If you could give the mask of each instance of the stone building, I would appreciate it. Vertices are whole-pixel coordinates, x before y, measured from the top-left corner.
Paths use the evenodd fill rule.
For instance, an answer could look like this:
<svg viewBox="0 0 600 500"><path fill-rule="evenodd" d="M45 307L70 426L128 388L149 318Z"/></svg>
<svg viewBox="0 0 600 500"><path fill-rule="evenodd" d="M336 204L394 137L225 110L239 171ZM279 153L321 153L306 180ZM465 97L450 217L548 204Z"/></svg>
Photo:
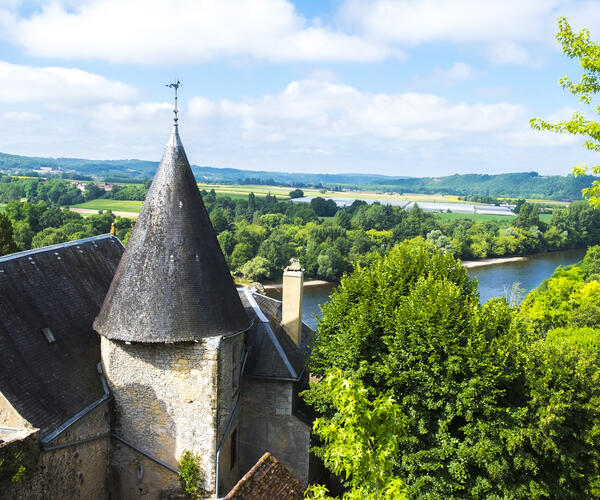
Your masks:
<svg viewBox="0 0 600 500"><path fill-rule="evenodd" d="M271 452L306 485L312 472L309 457L310 422L297 395L307 384L305 365L311 331L301 321L302 272L298 266L288 269L284 290L285 305L246 289L235 288L190 167L175 124L170 140L126 249L110 235L15 254L0 259L0 461L4 459L13 478L21 464L27 468L19 482L0 475L1 498L168 498L180 492L177 471L180 455L187 450L198 455L206 498L223 497L266 451Z"/></svg>

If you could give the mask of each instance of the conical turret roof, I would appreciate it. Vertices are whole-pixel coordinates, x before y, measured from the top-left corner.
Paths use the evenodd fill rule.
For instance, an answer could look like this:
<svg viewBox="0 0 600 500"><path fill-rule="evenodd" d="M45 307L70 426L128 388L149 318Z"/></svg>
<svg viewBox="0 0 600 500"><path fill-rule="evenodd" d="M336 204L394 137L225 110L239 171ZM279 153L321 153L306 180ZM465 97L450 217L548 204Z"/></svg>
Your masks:
<svg viewBox="0 0 600 500"><path fill-rule="evenodd" d="M246 329L249 322L236 290L205 207L175 125L165 152L100 312L94 323L95 330L106 338L126 341L166 343L195 340L201 338L234 333Z"/></svg>

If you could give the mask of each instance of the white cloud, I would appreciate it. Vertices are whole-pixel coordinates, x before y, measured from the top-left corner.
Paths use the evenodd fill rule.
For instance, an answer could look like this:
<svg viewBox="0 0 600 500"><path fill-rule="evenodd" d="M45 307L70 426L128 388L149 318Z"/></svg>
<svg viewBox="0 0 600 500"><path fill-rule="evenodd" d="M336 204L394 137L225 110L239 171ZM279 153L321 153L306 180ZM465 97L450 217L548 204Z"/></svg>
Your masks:
<svg viewBox="0 0 600 500"><path fill-rule="evenodd" d="M538 65L540 47L558 48L554 36L557 29L556 18L566 16L578 30L584 27L600 31L600 12L597 1L553 0L505 0L497 2L474 0L345 0L340 9L340 15L344 22L347 30L358 34L362 37L389 47L398 46L405 47L434 42L448 42L458 44L469 44L497 64Z"/></svg>
<svg viewBox="0 0 600 500"><path fill-rule="evenodd" d="M434 72L434 76L439 79L443 79L453 81L458 81L467 80L471 78L473 73L472 68L466 64L461 62L453 63L453 66L446 70L438 69Z"/></svg>
<svg viewBox="0 0 600 500"><path fill-rule="evenodd" d="M488 49L488 54L491 61L497 64L534 65L537 63L532 58L528 50L522 45L511 42L498 42L490 45Z"/></svg>
<svg viewBox="0 0 600 500"><path fill-rule="evenodd" d="M27 112L10 111L2 114L1 116L1 120L9 122L29 122L41 120L41 116L35 113Z"/></svg>
<svg viewBox="0 0 600 500"><path fill-rule="evenodd" d="M133 99L137 97L137 90L129 85L78 69L55 67L38 67L13 64L0 61L0 103L8 103L41 101L48 105L59 103L80 105L103 101L124 101Z"/></svg>
<svg viewBox="0 0 600 500"><path fill-rule="evenodd" d="M238 101L224 100L213 104L203 98L194 98L190 103L189 112L192 117L204 118L211 114L227 120L229 127L238 128L247 140L255 140L270 134L282 134L293 142L309 137L311 141L319 142L325 139L341 144L354 138L370 137L380 140L429 141L460 136L466 133L478 133L502 130L526 115L523 106L502 102L494 104L454 102L433 94L412 93L390 94L374 94L362 92L351 86L338 83L311 80L293 81L280 94L266 95L257 99L246 99Z"/></svg>
<svg viewBox="0 0 600 500"><path fill-rule="evenodd" d="M309 22L295 11L293 4L286 0L95 0L77 3L68 9L64 0L45 4L41 11L28 17L20 17L12 11L10 21L4 20L4 36L7 41L21 46L34 56L80 59L101 59L121 63L158 64L203 61L224 57L255 57L275 61L367 61L378 60L390 55L390 51L382 45L366 41L362 38L323 27L318 20Z"/></svg>
<svg viewBox="0 0 600 500"><path fill-rule="evenodd" d="M525 41L540 40L545 34L545 25L554 8L566 2L558 0L505 0L501 2L483 2L479 0L347 0L342 8L342 13L347 22L357 26L372 38L413 44L433 41L446 40L456 42L502 41L511 40Z"/></svg>
<svg viewBox="0 0 600 500"><path fill-rule="evenodd" d="M280 91L257 97L215 100L200 96L182 102L180 117L181 133L191 162L196 164L251 169L326 172L352 171L412 175L436 175L462 171L512 171L517 170L568 171L574 157L586 161L579 144L574 138L544 135L528 129L528 118L534 114L522 105L504 101L486 102L452 100L432 93L371 93L343 83L312 78L291 82ZM72 105L69 79L46 82L44 68L25 67L25 73L39 71L37 83L21 78L29 87L21 89L30 100L2 101L0 109L0 132L4 152L42 156L71 156L102 159L135 158L159 160L172 123L172 103L143 101L131 87L132 98L123 101L119 82L104 81L104 86L93 84L85 105ZM554 119L568 115L571 109L557 109Z"/></svg>
<svg viewBox="0 0 600 500"><path fill-rule="evenodd" d="M464 81L469 80L473 77L474 73L472 67L462 62L456 62L449 69L436 68L431 75L426 77L416 76L413 80L414 84L419 87L425 85L434 84L444 86L451 86Z"/></svg>
<svg viewBox="0 0 600 500"><path fill-rule="evenodd" d="M194 97L188 102L188 107L190 114L196 117L206 117L210 116L215 112L216 106L210 101L202 97Z"/></svg>

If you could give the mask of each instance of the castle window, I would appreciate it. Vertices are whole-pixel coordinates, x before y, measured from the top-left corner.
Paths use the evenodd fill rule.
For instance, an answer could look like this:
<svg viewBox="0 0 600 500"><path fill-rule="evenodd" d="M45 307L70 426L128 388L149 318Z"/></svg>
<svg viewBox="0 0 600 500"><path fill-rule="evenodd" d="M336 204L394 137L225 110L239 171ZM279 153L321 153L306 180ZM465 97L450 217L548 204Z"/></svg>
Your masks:
<svg viewBox="0 0 600 500"><path fill-rule="evenodd" d="M54 343L56 340L50 328L46 327L47 328L42 328L41 330L46 339L48 343Z"/></svg>
<svg viewBox="0 0 600 500"><path fill-rule="evenodd" d="M238 433L237 426L233 431L231 435L231 439L230 462L230 469L233 469L237 461L237 453L238 437Z"/></svg>

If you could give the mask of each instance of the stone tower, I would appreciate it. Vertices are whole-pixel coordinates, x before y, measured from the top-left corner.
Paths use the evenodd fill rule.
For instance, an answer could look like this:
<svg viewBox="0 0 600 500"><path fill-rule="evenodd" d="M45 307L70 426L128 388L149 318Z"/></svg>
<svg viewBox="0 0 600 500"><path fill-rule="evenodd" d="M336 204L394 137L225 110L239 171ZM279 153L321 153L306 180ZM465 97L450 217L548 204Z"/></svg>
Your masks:
<svg viewBox="0 0 600 500"><path fill-rule="evenodd" d="M199 455L206 497L215 496L217 490L234 484L240 473L237 461L239 382L244 353L245 336L250 324L232 280L181 142L176 121L165 152L94 327L101 336L101 352L104 371L114 399L113 446L111 459L113 498L168 498L168 492L178 487L176 470L182 453L187 449Z"/></svg>

